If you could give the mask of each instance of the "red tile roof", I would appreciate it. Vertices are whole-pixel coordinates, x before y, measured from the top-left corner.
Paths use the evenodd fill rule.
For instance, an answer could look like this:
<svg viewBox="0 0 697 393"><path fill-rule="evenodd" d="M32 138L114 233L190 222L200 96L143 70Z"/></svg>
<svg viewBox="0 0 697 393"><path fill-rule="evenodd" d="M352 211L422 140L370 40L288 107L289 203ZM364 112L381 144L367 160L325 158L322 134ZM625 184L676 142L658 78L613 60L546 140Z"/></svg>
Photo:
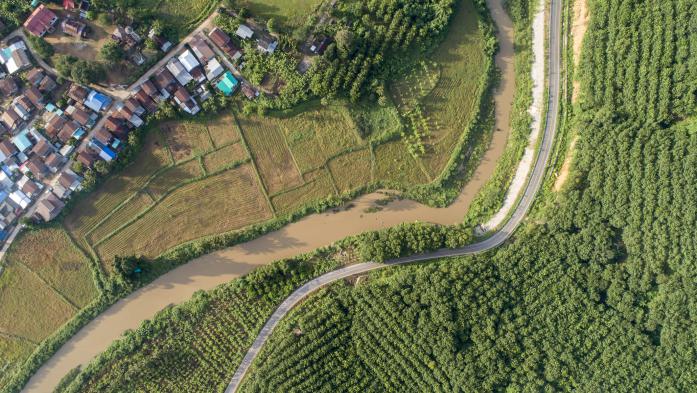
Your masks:
<svg viewBox="0 0 697 393"><path fill-rule="evenodd" d="M50 29L57 19L56 14L42 4L36 8L25 22L24 26L32 35L40 36Z"/></svg>

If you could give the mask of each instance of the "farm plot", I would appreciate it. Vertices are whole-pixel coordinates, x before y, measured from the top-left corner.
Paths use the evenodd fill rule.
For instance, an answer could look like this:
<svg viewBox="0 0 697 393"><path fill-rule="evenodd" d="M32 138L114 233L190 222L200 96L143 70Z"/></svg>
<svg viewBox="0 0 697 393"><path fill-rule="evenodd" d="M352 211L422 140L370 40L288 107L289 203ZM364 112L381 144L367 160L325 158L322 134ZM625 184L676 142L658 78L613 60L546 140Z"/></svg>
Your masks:
<svg viewBox="0 0 697 393"><path fill-rule="evenodd" d="M291 29L301 26L305 21L308 16L313 14L315 10L322 2L322 0L240 0L235 3L239 6L246 7L255 16L268 19L273 18L279 22L284 28Z"/></svg>
<svg viewBox="0 0 697 393"><path fill-rule="evenodd" d="M96 297L98 293L94 283L88 261L84 254L76 247L63 229L57 228L45 228L37 230L25 232L15 241L7 255L7 261L11 264L22 264L42 278L73 303L79 307L83 307Z"/></svg>
<svg viewBox="0 0 697 393"><path fill-rule="evenodd" d="M5 336L0 333L0 387L4 387L8 382L14 368L19 366L32 352L35 349L36 345L28 340L16 337Z"/></svg>
<svg viewBox="0 0 697 393"><path fill-rule="evenodd" d="M328 167L333 177L340 192L347 192L368 184L372 181L372 162L370 149L365 149L348 153L335 158L329 162Z"/></svg>
<svg viewBox="0 0 697 393"><path fill-rule="evenodd" d="M193 30L214 11L219 2L215 0L142 0L135 2L140 12L150 14L155 12L155 16L163 22L163 25L167 26L176 32L180 39Z"/></svg>
<svg viewBox="0 0 697 393"><path fill-rule="evenodd" d="M441 70L437 62L423 60L413 66L412 70L402 78L398 80L393 84L392 89L393 96L396 104L400 109L407 109L412 107L417 104L420 100L430 94L436 86L441 76Z"/></svg>
<svg viewBox="0 0 697 393"><path fill-rule="evenodd" d="M389 182L395 182L405 186L427 183L428 179L421 169L418 162L412 156L408 151L406 145L401 141L393 141L379 146L375 148L375 166L374 179Z"/></svg>
<svg viewBox="0 0 697 393"><path fill-rule="evenodd" d="M95 244L103 239L121 227L135 218L139 214L146 210L154 201L147 193L139 192L122 205L110 216L91 231L87 236L87 241L91 244ZM111 266L108 263L106 267Z"/></svg>
<svg viewBox="0 0 697 393"><path fill-rule="evenodd" d="M401 121L399 113L394 105L381 106L368 103L362 103L349 106L349 112L360 136L364 139L374 141L382 141L387 140L400 134L402 127Z"/></svg>
<svg viewBox="0 0 697 393"><path fill-rule="evenodd" d="M278 119L279 124L283 127L290 148L300 169L304 173L316 169L325 165L328 159L349 148L360 145L361 141L350 115L344 106L336 105L328 107L321 107L303 112L295 116L288 118Z"/></svg>
<svg viewBox="0 0 697 393"><path fill-rule="evenodd" d="M302 178L284 138L284 132L278 121L274 119L256 116L246 116L240 115L239 122L245 139L248 145L261 177L269 194L273 194L302 184Z"/></svg>
<svg viewBox="0 0 697 393"><path fill-rule="evenodd" d="M176 122L170 122L162 125L162 132L173 158L176 163L178 163L203 154L212 149L210 137L207 129L204 124L190 121L178 121Z"/></svg>
<svg viewBox="0 0 697 393"><path fill-rule="evenodd" d="M222 148L203 157L203 163L208 173L215 173L227 168L232 164L248 158L247 153L241 143L236 143Z"/></svg>
<svg viewBox="0 0 697 393"><path fill-rule="evenodd" d="M158 200L166 195L172 189L184 183L197 178L203 175L200 163L197 158L182 164L171 167L160 173L147 185L146 192L150 194L154 200Z"/></svg>
<svg viewBox="0 0 697 393"><path fill-rule="evenodd" d="M85 234L97 224L104 219L135 192L142 187L155 172L171 164L170 156L157 131L151 131L145 139L143 148L132 164L121 172L110 177L94 192L78 202L80 209L74 209L69 213L64 221L65 226L79 242L83 241Z"/></svg>
<svg viewBox="0 0 697 393"><path fill-rule="evenodd" d="M62 324L72 317L75 311L74 307L66 302L51 288L45 284L33 273L21 265L8 263L0 279L0 331L9 334L26 338L34 342L39 342L56 330Z"/></svg>
<svg viewBox="0 0 697 393"><path fill-rule="evenodd" d="M226 113L226 114L219 116L207 121L207 127L212 140L216 148L218 148L240 140L239 132L235 123L235 119L231 113Z"/></svg>
<svg viewBox="0 0 697 393"><path fill-rule="evenodd" d="M104 242L97 246L97 252L103 261L111 261L115 255L143 255L147 257L155 257L170 248L191 240L210 235L238 229L271 218L272 214L256 180L253 169L250 165L245 165L184 186L173 192L140 218Z"/></svg>
<svg viewBox="0 0 697 393"><path fill-rule="evenodd" d="M299 187L274 196L271 199L273 206L279 214L290 213L307 203L326 198L335 194L330 175L325 169L320 169L310 174L307 183Z"/></svg>

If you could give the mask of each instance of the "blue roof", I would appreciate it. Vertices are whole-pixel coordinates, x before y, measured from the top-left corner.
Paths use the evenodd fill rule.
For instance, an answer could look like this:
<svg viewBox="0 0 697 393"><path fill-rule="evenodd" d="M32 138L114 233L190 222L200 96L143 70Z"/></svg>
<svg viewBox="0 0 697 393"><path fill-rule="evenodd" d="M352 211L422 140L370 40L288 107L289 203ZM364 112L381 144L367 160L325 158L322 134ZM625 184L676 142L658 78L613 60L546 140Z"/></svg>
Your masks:
<svg viewBox="0 0 697 393"><path fill-rule="evenodd" d="M20 151L24 151L32 147L32 142L27 138L28 130L25 130L23 131L12 138L12 141L18 149Z"/></svg>
<svg viewBox="0 0 697 393"><path fill-rule="evenodd" d="M105 95L98 92L93 89L89 94L84 104L95 112L99 112L105 108L108 107L111 102L111 99Z"/></svg>
<svg viewBox="0 0 697 393"><path fill-rule="evenodd" d="M117 157L117 155L112 149L107 146L106 146L97 140L92 138L91 143L92 145L97 147L100 150L113 159Z"/></svg>
<svg viewBox="0 0 697 393"><path fill-rule="evenodd" d="M216 85L216 87L220 90L226 95L231 95L237 87L238 82L231 72L227 71Z"/></svg>

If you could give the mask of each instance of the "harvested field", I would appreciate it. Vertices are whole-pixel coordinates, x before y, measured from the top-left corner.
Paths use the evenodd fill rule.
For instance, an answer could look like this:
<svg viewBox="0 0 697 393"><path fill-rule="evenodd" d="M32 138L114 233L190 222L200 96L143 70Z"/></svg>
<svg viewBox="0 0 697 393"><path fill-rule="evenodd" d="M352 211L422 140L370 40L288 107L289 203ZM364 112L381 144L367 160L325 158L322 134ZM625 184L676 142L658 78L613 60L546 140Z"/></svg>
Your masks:
<svg viewBox="0 0 697 393"><path fill-rule="evenodd" d="M95 244L134 218L146 209L153 203L153 199L146 193L139 192L117 210L105 221L96 227L93 231L88 234L87 239L91 244ZM107 263L105 267L109 267L111 265Z"/></svg>
<svg viewBox="0 0 697 393"><path fill-rule="evenodd" d="M362 186L369 184L372 180L372 163L370 149L366 149L345 154L331 160L328 165L330 171L340 192L347 192Z"/></svg>
<svg viewBox="0 0 697 393"><path fill-rule="evenodd" d="M425 183L429 181L418 164L408 151L405 145L402 141L393 141L379 146L375 148L375 166L374 179L391 182L396 182L406 186Z"/></svg>
<svg viewBox="0 0 697 393"><path fill-rule="evenodd" d="M217 148L224 146L230 143L239 141L240 137L234 117L230 112L217 117L207 122L207 127L214 144Z"/></svg>
<svg viewBox="0 0 697 393"><path fill-rule="evenodd" d="M194 159L187 162L167 169L156 176L146 187L146 192L150 194L154 200L158 200L167 194L172 189L184 183L197 178L203 175L200 163L198 159Z"/></svg>
<svg viewBox="0 0 697 393"><path fill-rule="evenodd" d="M82 242L86 233L105 218L125 200L129 198L134 192L141 188L156 171L171 164L171 160L158 132L152 130L145 138L143 149L134 160L132 164L120 172L107 179L96 191L79 201L80 209L74 209L69 213L64 221L66 227L78 241Z"/></svg>
<svg viewBox="0 0 697 393"><path fill-rule="evenodd" d="M190 121L167 122L161 126L162 133L169 149L175 162L178 163L203 154L213 149L207 129L204 124Z"/></svg>
<svg viewBox="0 0 697 393"><path fill-rule="evenodd" d="M78 307L84 307L97 296L98 292L95 286L88 260L82 252L76 248L64 230L59 228L44 228L37 230L24 232L13 244L6 258L10 264L22 264L42 278Z"/></svg>
<svg viewBox="0 0 697 393"><path fill-rule="evenodd" d="M246 151L241 143L237 143L224 147L217 151L210 153L203 157L204 165L208 173L214 173L224 169L236 162L248 158L247 152Z"/></svg>
<svg viewBox="0 0 697 393"><path fill-rule="evenodd" d="M302 179L284 138L284 132L277 119L254 116L246 116L240 115L239 122L245 139L248 145L261 177L269 194L273 194L302 184Z"/></svg>
<svg viewBox="0 0 697 393"><path fill-rule="evenodd" d="M248 164L182 187L172 193L142 217L97 247L98 254L105 261L111 261L114 256L132 254L154 257L174 246L205 236L238 229L271 218L272 214L264 196L260 189L251 165Z"/></svg>
<svg viewBox="0 0 697 393"><path fill-rule="evenodd" d="M308 175L311 179L304 185L295 189L277 195L271 198L272 203L279 214L290 213L297 209L306 203L326 198L335 194L330 175L325 169L320 169Z"/></svg>
<svg viewBox="0 0 697 393"><path fill-rule="evenodd" d="M348 111L344 106L330 106L328 107L320 107L306 111L289 118L278 119L279 125L284 129L289 146L302 173L324 166L328 159L347 149L361 144L362 142Z"/></svg>
<svg viewBox="0 0 697 393"><path fill-rule="evenodd" d="M39 342L52 333L61 325L74 315L75 309L67 303L52 289L45 284L26 268L19 265L8 263L0 279L0 331L8 334L15 335L29 339L35 342ZM36 312L26 312L32 310Z"/></svg>
<svg viewBox="0 0 697 393"><path fill-rule="evenodd" d="M27 340L20 338L7 336L0 334L0 368L3 372L0 373L0 386L5 386L7 383L13 369L21 365L24 360L32 353L36 346L35 344Z"/></svg>

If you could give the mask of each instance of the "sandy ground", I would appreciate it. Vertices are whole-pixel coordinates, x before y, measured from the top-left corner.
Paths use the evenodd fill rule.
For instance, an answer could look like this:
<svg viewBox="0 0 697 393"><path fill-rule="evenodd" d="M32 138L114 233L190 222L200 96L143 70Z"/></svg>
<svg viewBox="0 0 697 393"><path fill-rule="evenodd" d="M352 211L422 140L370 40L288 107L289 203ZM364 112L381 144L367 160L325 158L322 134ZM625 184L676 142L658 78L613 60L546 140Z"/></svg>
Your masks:
<svg viewBox="0 0 697 393"><path fill-rule="evenodd" d="M472 178L452 205L441 209L428 207L409 200L400 200L387 205L380 212L368 214L363 212L376 205L375 201L384 199L384 194L374 193L357 198L348 210L312 215L252 241L200 257L163 275L153 282L120 301L89 323L67 342L31 379L23 391L28 392L50 392L67 372L79 365L84 365L104 350L127 329L137 328L143 320L152 318L156 312L171 304L177 304L189 299L196 290L208 290L247 273L257 267L283 258L287 258L328 245L349 236L411 222L422 221L443 224L453 224L461 222L474 198L493 173L497 162L503 153L510 131L510 116L515 88L513 37L514 32L511 20L497 0L491 9L494 19L498 21L500 48L496 58L496 64L501 72L501 81L495 93L495 129L490 145Z"/></svg>
<svg viewBox="0 0 697 393"><path fill-rule="evenodd" d="M573 13L572 33L573 43L573 55L575 68L578 68L583 42L583 38L587 30L590 17L587 4L587 0L574 0ZM576 79L573 84L572 102L576 102L580 88L580 82Z"/></svg>
<svg viewBox="0 0 697 393"><path fill-rule="evenodd" d="M532 95L533 99L529 112L532 118L529 143L520 162L505 198L503 205L499 211L487 222L481 225L481 231L486 232L494 229L503 223L515 204L526 183L527 178L532 169L535 156L535 150L541 130L544 101L545 75L545 8L542 3L538 3L538 9L533 20L533 50L534 58L531 70L533 85Z"/></svg>
<svg viewBox="0 0 697 393"><path fill-rule="evenodd" d="M578 137L575 137L570 144L567 151L566 156L556 180L553 186L553 192L559 192L568 179L569 173L571 166Z"/></svg>

